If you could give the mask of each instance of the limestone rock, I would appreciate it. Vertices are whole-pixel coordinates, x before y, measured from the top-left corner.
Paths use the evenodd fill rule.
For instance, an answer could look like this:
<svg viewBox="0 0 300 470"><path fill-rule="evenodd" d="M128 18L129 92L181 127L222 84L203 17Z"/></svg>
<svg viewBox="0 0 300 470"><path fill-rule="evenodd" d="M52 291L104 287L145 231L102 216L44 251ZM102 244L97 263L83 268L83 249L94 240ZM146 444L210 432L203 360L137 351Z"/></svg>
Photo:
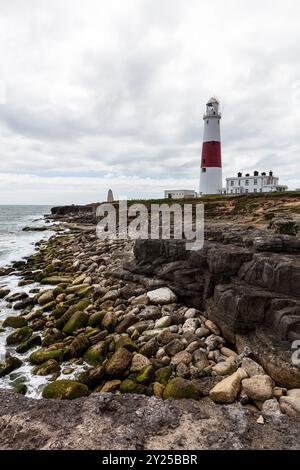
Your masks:
<svg viewBox="0 0 300 470"><path fill-rule="evenodd" d="M298 397L288 396L282 396L279 400L280 408L282 412L292 417L300 415L300 400Z"/></svg>
<svg viewBox="0 0 300 470"><path fill-rule="evenodd" d="M238 394L241 388L241 379L246 376L238 370L234 373L228 377L227 377L215 385L209 392L209 396L214 402L227 404L232 403L236 400Z"/></svg>
<svg viewBox="0 0 300 470"><path fill-rule="evenodd" d="M165 287L157 289L147 292L147 295L151 303L156 304L162 304L160 305L167 304L178 301L177 300L177 298L175 294L169 288Z"/></svg>
<svg viewBox="0 0 300 470"><path fill-rule="evenodd" d="M254 400L263 401L270 399L273 395L273 381L269 376L265 375L255 375L247 379L244 379L242 382L243 389L248 396L250 398Z"/></svg>

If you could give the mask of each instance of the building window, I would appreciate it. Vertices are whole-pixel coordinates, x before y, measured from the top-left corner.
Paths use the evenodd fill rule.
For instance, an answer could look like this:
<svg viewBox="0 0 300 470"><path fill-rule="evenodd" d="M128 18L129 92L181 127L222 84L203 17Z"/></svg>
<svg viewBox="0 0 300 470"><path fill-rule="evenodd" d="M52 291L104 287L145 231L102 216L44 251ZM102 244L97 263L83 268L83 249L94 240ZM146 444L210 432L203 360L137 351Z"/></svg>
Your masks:
<svg viewBox="0 0 300 470"><path fill-rule="evenodd" d="M245 181L245 185L249 185L249 180L247 178Z"/></svg>
<svg viewBox="0 0 300 470"><path fill-rule="evenodd" d="M239 178L238 183L239 187L241 183L240 179Z"/></svg>
<svg viewBox="0 0 300 470"><path fill-rule="evenodd" d="M260 192L262 192L262 188L260 188Z"/></svg>
<svg viewBox="0 0 300 470"><path fill-rule="evenodd" d="M205 173L206 172L206 168L202 168L202 172Z"/></svg>
<svg viewBox="0 0 300 470"><path fill-rule="evenodd" d="M255 187L253 191L254 191L255 194L257 191L257 189Z"/></svg>
<svg viewBox="0 0 300 470"><path fill-rule="evenodd" d="M231 180L230 183L231 186L234 186L234 180Z"/></svg>
<svg viewBox="0 0 300 470"><path fill-rule="evenodd" d="M254 178L254 185L257 185L258 181L257 182L257 178Z"/></svg>
<svg viewBox="0 0 300 470"><path fill-rule="evenodd" d="M245 193L248 193L250 191L247 189L245 189Z"/></svg>
<svg viewBox="0 0 300 470"><path fill-rule="evenodd" d="M231 190L231 194L233 194L233 190Z"/></svg>

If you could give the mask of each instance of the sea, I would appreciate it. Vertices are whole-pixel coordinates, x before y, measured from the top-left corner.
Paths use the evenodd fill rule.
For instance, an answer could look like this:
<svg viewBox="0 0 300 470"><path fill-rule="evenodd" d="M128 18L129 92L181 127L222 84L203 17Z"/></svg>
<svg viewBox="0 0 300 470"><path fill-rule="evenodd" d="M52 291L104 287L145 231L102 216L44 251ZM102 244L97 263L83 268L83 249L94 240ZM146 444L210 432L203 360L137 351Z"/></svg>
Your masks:
<svg viewBox="0 0 300 470"><path fill-rule="evenodd" d="M46 240L55 233L50 229L46 231L37 232L31 231L27 232L22 230L25 226L36 227L45 226L46 222L43 216L51 213L51 206L0 206L0 267L8 266L14 261L18 261L34 253L36 249L35 245L37 241ZM20 383L26 383L27 389L27 396L34 398L40 398L42 391L50 376L45 377L37 376L32 374L32 367L28 361L28 356L36 349L31 349L28 353L22 354L16 353L15 349L6 346L6 337L14 330L11 328L1 328L1 322L9 315L19 315L20 312L13 310L5 299L0 300L0 363L5 361L5 354L8 352L14 356L20 358L23 362L22 366L4 377L0 377L0 388L12 389L16 385ZM40 288L42 287L36 283L20 287L18 285L20 278L12 273L11 275L0 276L0 289L7 288L11 290L10 295L17 292L25 292L29 293L31 289Z"/></svg>

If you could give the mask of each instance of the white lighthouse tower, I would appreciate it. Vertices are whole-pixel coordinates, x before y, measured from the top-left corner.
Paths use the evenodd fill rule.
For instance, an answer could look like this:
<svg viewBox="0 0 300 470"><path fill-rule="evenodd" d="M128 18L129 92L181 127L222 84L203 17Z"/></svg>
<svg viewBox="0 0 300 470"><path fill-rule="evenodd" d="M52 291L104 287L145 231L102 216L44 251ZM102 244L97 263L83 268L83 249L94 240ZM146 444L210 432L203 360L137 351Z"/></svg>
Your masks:
<svg viewBox="0 0 300 470"><path fill-rule="evenodd" d="M202 153L200 176L200 195L218 194L222 194L222 174L221 151L220 126L221 114L219 111L219 101L215 98L211 98L206 105L206 112L203 117L204 121L204 131Z"/></svg>

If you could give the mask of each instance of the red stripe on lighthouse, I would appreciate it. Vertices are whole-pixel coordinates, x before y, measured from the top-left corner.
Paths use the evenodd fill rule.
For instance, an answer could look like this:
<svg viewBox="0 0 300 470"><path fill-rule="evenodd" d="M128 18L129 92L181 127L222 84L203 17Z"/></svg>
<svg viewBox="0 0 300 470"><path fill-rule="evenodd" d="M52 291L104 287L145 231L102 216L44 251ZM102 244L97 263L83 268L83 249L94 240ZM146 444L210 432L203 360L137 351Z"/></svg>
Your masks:
<svg viewBox="0 0 300 470"><path fill-rule="evenodd" d="M220 142L214 141L210 141L208 142L204 142L202 148L202 153L201 168L213 167L217 167L221 168L221 146Z"/></svg>

